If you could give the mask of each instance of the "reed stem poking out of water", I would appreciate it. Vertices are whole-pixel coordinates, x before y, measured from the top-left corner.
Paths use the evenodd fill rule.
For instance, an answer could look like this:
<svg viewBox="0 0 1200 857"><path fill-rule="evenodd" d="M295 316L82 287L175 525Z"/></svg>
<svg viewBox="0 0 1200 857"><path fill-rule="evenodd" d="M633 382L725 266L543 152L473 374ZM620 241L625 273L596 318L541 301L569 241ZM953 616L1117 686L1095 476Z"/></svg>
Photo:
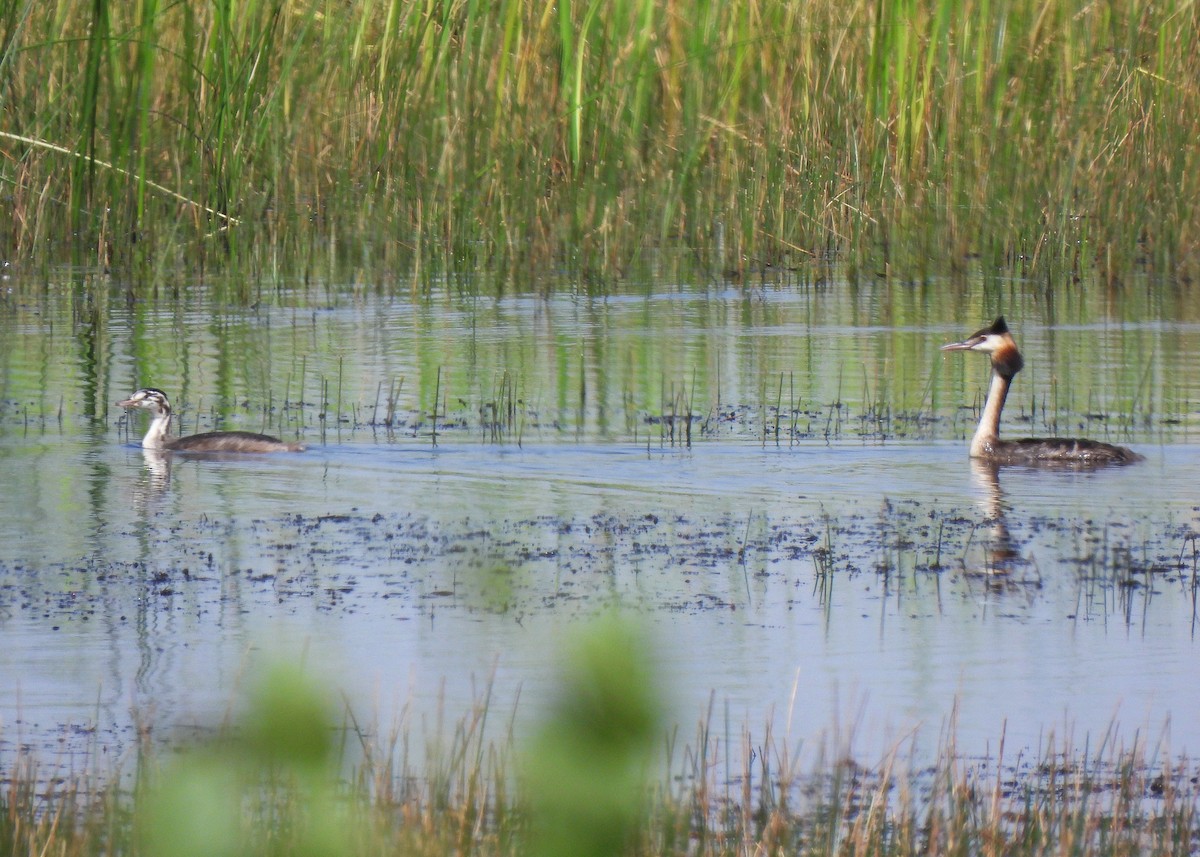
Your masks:
<svg viewBox="0 0 1200 857"><path fill-rule="evenodd" d="M59 0L53 3L9 3L1 9L0 179L9 215L0 225L5 254L113 265L228 264L250 273L284 269L324 275L343 258L405 273L394 284L485 268L515 280L534 266L585 272L598 291L634 263L677 249L717 276L748 276L767 265L802 267L837 257L858 274L916 277L958 273L975 258L1024 273L1098 274L1113 281L1144 265L1175 274L1195 274L1200 246L1200 174L1194 142L1200 135L1200 52L1193 50L1200 8L1178 0L1148 6L944 0L681 4L652 0L556 4L364 2L331 14L320 5L289 0L209 4Z"/></svg>

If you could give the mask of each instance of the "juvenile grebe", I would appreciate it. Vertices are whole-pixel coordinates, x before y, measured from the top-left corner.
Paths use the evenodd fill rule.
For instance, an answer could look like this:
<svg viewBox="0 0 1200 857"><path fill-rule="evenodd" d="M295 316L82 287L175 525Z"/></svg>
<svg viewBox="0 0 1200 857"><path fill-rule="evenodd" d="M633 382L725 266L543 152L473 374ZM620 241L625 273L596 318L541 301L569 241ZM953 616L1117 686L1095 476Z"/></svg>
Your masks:
<svg viewBox="0 0 1200 857"><path fill-rule="evenodd" d="M1131 463L1144 459L1140 455L1125 447L1090 440L1057 438L1039 439L1001 440L999 436L1000 416L1013 378L1023 367L1023 359L1002 315L989 327L979 330L963 341L942 346L941 351L975 351L990 355L992 366L992 379L986 403L970 447L970 457L998 464L1052 465L1075 465L1090 466Z"/></svg>
<svg viewBox="0 0 1200 857"><path fill-rule="evenodd" d="M147 409L154 415L142 442L144 449L189 452L237 452L241 453L294 452L303 451L306 447L297 443L288 443L269 435L242 431L219 431L203 433L181 438L170 437L171 408L165 392L154 388L144 388L138 390L127 399L116 403L117 407Z"/></svg>

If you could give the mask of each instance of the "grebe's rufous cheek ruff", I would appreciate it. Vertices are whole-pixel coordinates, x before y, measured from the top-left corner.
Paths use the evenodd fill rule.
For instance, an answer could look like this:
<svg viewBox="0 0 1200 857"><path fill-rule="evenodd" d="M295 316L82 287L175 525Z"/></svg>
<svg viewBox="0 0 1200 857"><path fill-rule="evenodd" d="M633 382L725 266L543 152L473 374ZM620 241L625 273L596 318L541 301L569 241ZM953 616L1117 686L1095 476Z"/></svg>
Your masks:
<svg viewBox="0 0 1200 857"><path fill-rule="evenodd" d="M144 409L150 411L152 418L149 428L142 441L142 447L147 449L186 452L230 452L253 453L278 452L297 452L306 449L302 444L285 442L270 435L241 431L215 431L179 438L170 437L171 408L165 392L154 388L142 388L126 399L115 404L119 407Z"/></svg>
<svg viewBox="0 0 1200 857"><path fill-rule="evenodd" d="M970 447L970 457L998 464L1045 465L1075 465L1090 466L1130 463L1143 460L1142 456L1125 447L1090 440L1061 438L1001 440L999 436L1000 416L1013 378L1023 367L1023 359L1002 315L989 327L979 330L964 340L942 346L941 351L973 351L990 355L992 367L992 378L986 403Z"/></svg>

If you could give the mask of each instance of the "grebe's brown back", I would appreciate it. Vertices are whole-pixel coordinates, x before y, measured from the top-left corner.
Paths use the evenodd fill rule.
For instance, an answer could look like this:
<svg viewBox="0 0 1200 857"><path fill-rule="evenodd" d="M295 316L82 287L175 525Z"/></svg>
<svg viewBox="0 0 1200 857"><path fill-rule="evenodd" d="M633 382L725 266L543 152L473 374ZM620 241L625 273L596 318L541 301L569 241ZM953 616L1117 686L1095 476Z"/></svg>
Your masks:
<svg viewBox="0 0 1200 857"><path fill-rule="evenodd" d="M149 428L142 441L142 446L147 449L186 452L256 453L275 452L297 452L306 449L302 444L286 442L269 435L242 431L217 431L176 438L170 436L171 407L165 393L155 388L142 388L126 399L115 404L120 407L145 409L151 412L152 418Z"/></svg>
<svg viewBox="0 0 1200 857"><path fill-rule="evenodd" d="M1014 464L1040 466L1093 466L1130 463L1143 460L1142 456L1125 447L1091 440L1059 438L1003 440L999 437L1000 416L1013 378L1023 367L1023 359L1002 315L989 327L979 330L964 340L942 346L941 351L977 351L991 356L992 378L986 403L970 447L970 457L998 464Z"/></svg>

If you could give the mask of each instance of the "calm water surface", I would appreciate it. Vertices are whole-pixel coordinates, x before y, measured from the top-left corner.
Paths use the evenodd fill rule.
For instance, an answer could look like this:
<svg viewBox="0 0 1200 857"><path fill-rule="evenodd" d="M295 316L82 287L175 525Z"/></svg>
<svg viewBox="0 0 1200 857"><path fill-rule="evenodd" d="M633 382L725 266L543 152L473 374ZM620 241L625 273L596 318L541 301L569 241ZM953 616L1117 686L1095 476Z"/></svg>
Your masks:
<svg viewBox="0 0 1200 857"><path fill-rule="evenodd" d="M1135 467L1091 473L976 472L965 458L965 439L987 380L984 360L943 359L936 348L989 320L981 306L964 325L949 301L886 324L897 304L846 291L679 289L603 300L573 297L411 301L341 292L319 304L306 292L287 293L271 308L104 306L85 316L68 302L12 294L4 305L0 370L0 751L27 744L81 766L131 747L137 722L166 737L218 723L265 657L303 661L339 688L361 721L427 723L439 710L455 721L491 686L491 704L527 723L546 694L564 633L599 609L618 604L649 626L676 720L687 729L712 708L721 729L782 732L815 745L836 731L869 760L912 735L929 751L953 715L961 753L1038 747L1052 733L1082 743L1110 728L1169 738L1172 749L1198 752L1200 696L1195 588L1200 472L1193 380L1183 372L1199 325L1189 317L1113 319L1092 306L1051 317L1034 301L1004 308L1028 358L1008 409L1013 431L1078 431L1134 444L1149 460ZM215 460L146 457L113 402L145 383L172 393L189 432L214 426L267 429L311 444L305 455ZM666 417L697 413L687 447Z"/></svg>

